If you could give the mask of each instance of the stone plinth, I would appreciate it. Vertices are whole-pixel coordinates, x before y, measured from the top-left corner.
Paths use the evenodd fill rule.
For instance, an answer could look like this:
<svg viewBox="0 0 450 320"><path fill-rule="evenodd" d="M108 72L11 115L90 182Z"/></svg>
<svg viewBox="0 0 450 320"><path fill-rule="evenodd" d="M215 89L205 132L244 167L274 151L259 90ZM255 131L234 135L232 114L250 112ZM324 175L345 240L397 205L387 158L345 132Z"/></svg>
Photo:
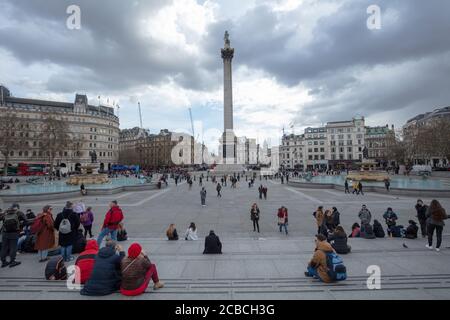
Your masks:
<svg viewBox="0 0 450 320"><path fill-rule="evenodd" d="M110 181L107 174L81 174L79 175L71 176L66 183L70 185L79 185L83 184L87 185L94 184L102 184L107 183Z"/></svg>

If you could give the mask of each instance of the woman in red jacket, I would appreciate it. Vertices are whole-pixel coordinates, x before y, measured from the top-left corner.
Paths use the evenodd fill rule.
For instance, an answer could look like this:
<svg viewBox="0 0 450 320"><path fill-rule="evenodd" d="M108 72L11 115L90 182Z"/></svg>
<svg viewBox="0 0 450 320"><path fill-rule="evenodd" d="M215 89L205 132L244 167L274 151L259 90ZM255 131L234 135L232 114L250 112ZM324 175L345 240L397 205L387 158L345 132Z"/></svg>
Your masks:
<svg viewBox="0 0 450 320"><path fill-rule="evenodd" d="M76 270L80 272L80 284L85 284L89 279L91 275L94 265L95 261L95 257L98 255L99 247L96 240L88 240L86 246L85 251L82 252L77 259L75 264L79 269Z"/></svg>

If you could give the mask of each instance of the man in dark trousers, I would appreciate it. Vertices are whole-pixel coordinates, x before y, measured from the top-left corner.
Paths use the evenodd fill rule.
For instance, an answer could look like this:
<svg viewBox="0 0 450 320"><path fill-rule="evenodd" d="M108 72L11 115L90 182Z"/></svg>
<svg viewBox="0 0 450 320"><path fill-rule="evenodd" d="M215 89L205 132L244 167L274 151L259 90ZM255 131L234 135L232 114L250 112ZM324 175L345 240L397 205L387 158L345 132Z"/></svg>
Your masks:
<svg viewBox="0 0 450 320"><path fill-rule="evenodd" d="M345 194L349 193L350 195L348 180L345 180L345 185L344 183L345 190Z"/></svg>
<svg viewBox="0 0 450 320"><path fill-rule="evenodd" d="M211 230L209 236L205 237L205 248L203 254L222 254L222 245L218 236L216 235L215 234L213 230Z"/></svg>
<svg viewBox="0 0 450 320"><path fill-rule="evenodd" d="M15 202L8 210L0 215L0 219L3 223L2 232L1 234L2 238L1 261L2 263L1 267L3 268L7 266L14 267L21 264L21 262L15 260L17 252L17 246L21 225L23 226L30 225L24 213L20 211L19 212L20 206ZM5 259L9 256L10 260L9 262Z"/></svg>
<svg viewBox="0 0 450 320"><path fill-rule="evenodd" d="M263 190L263 186L261 184L258 189L259 193L259 199L262 199Z"/></svg>
<svg viewBox="0 0 450 320"><path fill-rule="evenodd" d="M217 197L221 197L222 196L221 194L221 190L222 188L220 183L218 183L216 188L217 192Z"/></svg>

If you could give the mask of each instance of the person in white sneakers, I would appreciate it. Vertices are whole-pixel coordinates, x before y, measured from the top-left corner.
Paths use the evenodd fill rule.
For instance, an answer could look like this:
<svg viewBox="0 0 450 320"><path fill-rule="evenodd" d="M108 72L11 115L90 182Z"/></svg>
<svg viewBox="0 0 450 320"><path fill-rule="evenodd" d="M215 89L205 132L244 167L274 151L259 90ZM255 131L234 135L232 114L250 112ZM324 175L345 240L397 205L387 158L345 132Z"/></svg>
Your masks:
<svg viewBox="0 0 450 320"><path fill-rule="evenodd" d="M427 222L428 244L425 246L430 249L433 249L433 234L436 229L436 236L437 240L436 245L436 251L440 251L440 247L442 242L442 235L444 224L445 226L444 220L449 218L445 210L437 200L432 200L429 206L426 214L427 218Z"/></svg>

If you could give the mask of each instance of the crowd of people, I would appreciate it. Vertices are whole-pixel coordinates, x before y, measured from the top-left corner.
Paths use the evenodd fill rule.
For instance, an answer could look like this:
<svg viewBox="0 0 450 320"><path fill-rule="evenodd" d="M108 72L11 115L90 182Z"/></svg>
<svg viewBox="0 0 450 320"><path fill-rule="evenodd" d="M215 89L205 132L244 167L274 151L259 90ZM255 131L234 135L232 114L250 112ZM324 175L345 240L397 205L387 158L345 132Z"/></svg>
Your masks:
<svg viewBox="0 0 450 320"><path fill-rule="evenodd" d="M119 242L127 239L127 234L123 224L124 214L117 201L112 201L105 215L97 238L94 239L93 228L95 217L92 207L86 206L82 201L75 203L68 201L59 214L54 215L52 205L45 205L37 216L30 209L24 214L17 203L12 204L4 213L0 209L1 239L1 267L14 267L20 264L16 259L18 250L31 247L30 252L36 252L40 262L46 262L45 275L48 280L59 280L68 279L64 264L75 260L78 274L77 281L84 285L81 294L91 296L107 295L119 291L122 295L131 296L143 294L152 280L154 289L164 288L164 283L160 281L156 267L139 243L131 244L126 254ZM442 233L445 221L448 217L444 209L437 200L432 200L428 206L419 198L415 206L417 221L410 219L406 228L399 224L399 215L389 206L382 216L385 223L385 227L376 219L372 221L373 215L367 206L363 204L357 215L358 221L351 226L351 231L348 235L341 223L341 214L336 207L326 208L319 206L313 213L317 228L315 252L308 264L305 276L315 278L327 283L346 279L346 267L338 254L351 254L351 247L348 243L348 238L358 238L373 239L385 237L400 237L416 239L420 230L422 236L428 240L426 247L433 249L434 234L436 234L435 250L439 251L442 243ZM170 224L166 231L167 241L175 241L184 238L185 241L199 241L198 229L195 223L191 222L184 233L179 234L174 223ZM222 243L214 230L210 230L204 241L203 254L222 254ZM221 197L222 186L226 186L227 180L231 182L230 188L235 188L237 183L243 176L224 176L219 179L207 176L206 180L216 184L217 198ZM275 214L279 232L288 235L289 216L287 207L281 206ZM253 225L253 232L260 232L260 222L261 211L256 202L250 206L249 218ZM198 178L200 189L201 206L206 206L206 189L203 175ZM173 173L171 177L178 180L195 181L197 177ZM267 186L261 184L258 190L260 199L267 199ZM357 193L362 193L362 186L357 186ZM282 174L279 179L289 179ZM79 254L76 260L72 255Z"/></svg>

